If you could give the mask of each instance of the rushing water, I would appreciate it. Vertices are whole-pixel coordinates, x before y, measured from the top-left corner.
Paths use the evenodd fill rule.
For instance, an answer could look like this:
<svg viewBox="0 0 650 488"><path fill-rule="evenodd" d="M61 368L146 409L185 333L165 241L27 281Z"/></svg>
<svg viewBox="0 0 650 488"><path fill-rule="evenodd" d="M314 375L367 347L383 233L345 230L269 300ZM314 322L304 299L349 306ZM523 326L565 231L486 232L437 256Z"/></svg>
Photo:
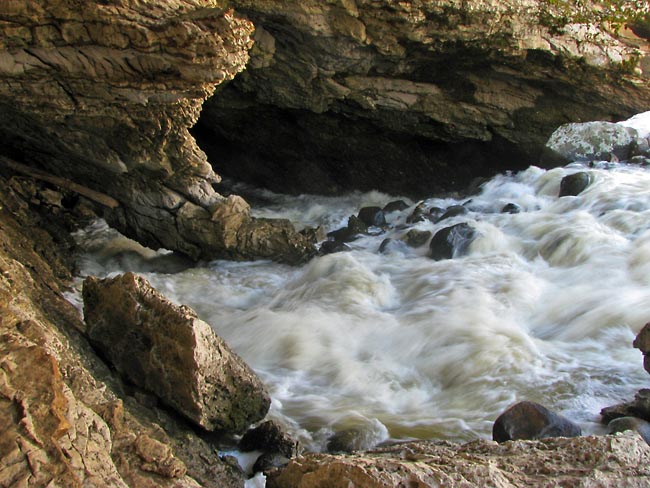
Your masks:
<svg viewBox="0 0 650 488"><path fill-rule="evenodd" d="M466 198L428 199L427 207L465 204L471 212L436 224L429 221L403 226L413 208L388 214L389 232L352 241L352 251L319 257L299 268L265 262L212 262L192 267L171 255L147 251L97 223L76 236L87 250L80 263L82 274L106 275L129 270L140 272L171 300L191 306L256 370L269 387L273 402L270 416L279 420L310 449L321 450L332 432L352 428L361 429L365 447L387 439L424 438L463 440L490 436L493 421L510 403L525 399L537 401L578 421L586 432L598 432L599 409L632 397L636 390L649 384L640 352L630 346L635 335L650 318L650 168L607 164L597 168L573 166L547 171L534 167L515 175L501 175L484 184L478 194ZM290 218L298 226L322 224L330 231L346 224L347 217L367 205L383 205L396 198L380 193L356 194L338 198L306 196L292 197L260 192L255 215ZM400 238L410 227L433 232L454 223L471 222L480 233L465 257L435 262L427 256L428 246L413 249L398 241L385 255L377 252L385 237ZM589 171L594 183L577 197L557 197L562 176L578 171ZM506 203L516 203L524 210L518 214L500 213Z"/></svg>

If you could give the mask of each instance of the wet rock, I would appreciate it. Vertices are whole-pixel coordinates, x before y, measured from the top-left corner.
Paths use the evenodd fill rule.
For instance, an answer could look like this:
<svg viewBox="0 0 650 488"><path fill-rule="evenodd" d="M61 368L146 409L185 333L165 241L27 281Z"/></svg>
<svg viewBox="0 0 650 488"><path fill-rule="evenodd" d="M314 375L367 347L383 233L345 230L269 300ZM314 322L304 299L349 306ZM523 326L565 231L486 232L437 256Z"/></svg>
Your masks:
<svg viewBox="0 0 650 488"><path fill-rule="evenodd" d="M421 246L427 243L427 241L431 238L432 234L430 231L424 231L416 229L412 229L407 232L403 239L408 246L416 248Z"/></svg>
<svg viewBox="0 0 650 488"><path fill-rule="evenodd" d="M346 252L351 250L351 247L343 242L336 240L329 240L323 242L319 250L319 255L324 255L341 252Z"/></svg>
<svg viewBox="0 0 650 488"><path fill-rule="evenodd" d="M452 218L458 216L467 214L469 211L466 206L460 205L455 205L448 207L445 211L435 222L439 222L449 218Z"/></svg>
<svg viewBox="0 0 650 488"><path fill-rule="evenodd" d="M402 211L408 208L409 206L407 203L402 200L396 200L388 203L382 209L385 214L397 211Z"/></svg>
<svg viewBox="0 0 650 488"><path fill-rule="evenodd" d="M403 487L428 487L439 486L458 488L470 486L504 488L531 486L556 486L560 483L567 486L597 486L605 488L633 487L638 488L647 486L650 450L638 433L628 432L614 436L600 436L545 439L541 441L515 441L499 444L483 439L464 444L445 442L410 442L346 455L308 454L291 461L286 468L267 473L267 488L297 488L320 487L345 488L350 486L368 488Z"/></svg>
<svg viewBox="0 0 650 488"><path fill-rule="evenodd" d="M430 249L430 257L435 260L450 259L465 254L471 244L477 235L475 229L467 223L459 223L459 224L439 230L433 237L429 245Z"/></svg>
<svg viewBox="0 0 650 488"><path fill-rule="evenodd" d="M261 454L255 462L252 468L253 473L261 472L265 473L271 470L276 468L280 468L286 466L290 462L290 458L289 458L279 453L264 452L266 453Z"/></svg>
<svg viewBox="0 0 650 488"><path fill-rule="evenodd" d="M358 217L353 215L348 218L347 226L328 233L327 236L332 238L336 241L341 242L350 242L356 239L361 234L367 233L369 226Z"/></svg>
<svg viewBox="0 0 650 488"><path fill-rule="evenodd" d="M429 214L428 218L432 221L435 222L445 213L445 209L438 207L431 207L429 210Z"/></svg>
<svg viewBox="0 0 650 488"><path fill-rule="evenodd" d="M633 342L633 347L638 349L645 355L650 353L650 322L645 324L635 338Z"/></svg>
<svg viewBox="0 0 650 488"><path fill-rule="evenodd" d="M358 212L358 217L362 222L368 226L382 227L386 225L386 221L384 211L379 207L364 207Z"/></svg>
<svg viewBox="0 0 650 488"><path fill-rule="evenodd" d="M576 196L586 189L591 184L591 177L589 173L585 172L579 172L564 177L561 181L559 197L570 196Z"/></svg>
<svg viewBox="0 0 650 488"><path fill-rule="evenodd" d="M541 163L546 166L554 166L563 165L573 162L604 161L611 161L612 155L618 160L627 160L634 154L631 154L632 146L638 137L637 131L632 128L609 122L588 122L582 123L565 124L558 128L547 141L542 158Z"/></svg>
<svg viewBox="0 0 650 488"><path fill-rule="evenodd" d="M153 289L145 279L131 272L114 278L102 280L92 277L85 279L83 288L84 310L88 337L97 350L124 376L136 385L154 394L165 403L205 429L238 432L264 417L270 405L270 400L264 386L252 370L217 336L209 325L199 319L191 309L173 304Z"/></svg>
<svg viewBox="0 0 650 488"><path fill-rule="evenodd" d="M564 417L551 411L539 404L527 401L522 401L509 408L498 417L493 426L493 440L500 442L523 439L527 440L542 439L552 437L574 437L582 435L580 427Z"/></svg>
<svg viewBox="0 0 650 488"><path fill-rule="evenodd" d="M415 223L426 220L426 210L424 202L419 202L415 207L411 214L407 217L406 222L409 223Z"/></svg>
<svg viewBox="0 0 650 488"><path fill-rule="evenodd" d="M629 402L623 403L610 407L603 408L601 411L602 421L607 424L617 418L631 416L640 418L647 421L650 421L650 389L640 389L635 395L635 399Z"/></svg>
<svg viewBox="0 0 650 488"><path fill-rule="evenodd" d="M244 452L248 452L257 450L269 453L278 453L283 455L288 458L296 456L298 452L298 442L285 432L277 422L269 420L247 431L239 442L239 448Z"/></svg>
<svg viewBox="0 0 650 488"><path fill-rule="evenodd" d="M522 210L521 206L517 204L513 203L508 203L502 208L501 213L505 213L516 214L520 213Z"/></svg>
<svg viewBox="0 0 650 488"><path fill-rule="evenodd" d="M331 453L351 453L368 447L371 443L370 434L362 428L352 428L339 431L332 435L327 442L327 451Z"/></svg>
<svg viewBox="0 0 650 488"><path fill-rule="evenodd" d="M646 443L650 445L650 422L634 417L621 417L613 420L608 424L608 433L611 434L623 432L630 430L638 432Z"/></svg>
<svg viewBox="0 0 650 488"><path fill-rule="evenodd" d="M393 239L389 238L385 238L381 243L379 247L378 252L382 254L387 252L393 241Z"/></svg>

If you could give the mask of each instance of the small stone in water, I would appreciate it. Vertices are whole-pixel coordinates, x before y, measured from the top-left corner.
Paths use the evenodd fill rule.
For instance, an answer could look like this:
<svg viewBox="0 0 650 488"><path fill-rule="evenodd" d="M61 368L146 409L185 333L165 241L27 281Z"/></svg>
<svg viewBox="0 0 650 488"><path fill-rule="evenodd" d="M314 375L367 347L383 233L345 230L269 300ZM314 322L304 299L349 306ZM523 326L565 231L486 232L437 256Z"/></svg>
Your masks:
<svg viewBox="0 0 650 488"><path fill-rule="evenodd" d="M464 215L468 213L468 209L464 206L460 205L454 205L447 208L444 214L438 218L436 222L439 222L446 219L461 215Z"/></svg>
<svg viewBox="0 0 650 488"><path fill-rule="evenodd" d="M580 172L566 176L561 181L559 197L570 196L576 196L586 189L591 184L591 178L588 172Z"/></svg>
<svg viewBox="0 0 650 488"><path fill-rule="evenodd" d="M508 203L502 208L501 213L505 213L516 214L520 213L523 209L518 205L514 203Z"/></svg>

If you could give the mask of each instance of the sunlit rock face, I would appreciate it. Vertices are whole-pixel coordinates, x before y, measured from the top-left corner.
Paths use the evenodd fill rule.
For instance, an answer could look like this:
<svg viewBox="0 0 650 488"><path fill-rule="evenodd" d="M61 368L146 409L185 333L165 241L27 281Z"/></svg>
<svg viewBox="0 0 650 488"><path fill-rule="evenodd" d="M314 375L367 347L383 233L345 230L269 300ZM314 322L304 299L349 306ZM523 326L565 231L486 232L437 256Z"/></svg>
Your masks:
<svg viewBox="0 0 650 488"><path fill-rule="evenodd" d="M196 258L231 257L276 257L244 247L230 248L212 218L214 208L224 200L211 186L219 180L188 130L197 121L203 102L219 83L231 78L247 64L253 23L239 17L220 0L177 0L165 2L120 0L75 3L58 0L40 1L7 1L0 5L0 138L4 153L20 161L109 194L119 201L119 207L107 210L107 219L123 232L154 248L166 247ZM190 238L183 232L188 228L201 228L201 232ZM284 236L284 227L270 234Z"/></svg>
<svg viewBox="0 0 650 488"><path fill-rule="evenodd" d="M572 9L568 2L493 0L471 1L445 1L341 0L296 2L235 0L232 4L257 25L248 68L207 103L195 133L218 173L280 191L333 193L354 189L381 189L396 193L419 194L461 186L476 176L535 164L548 137L557 126L569 122L622 119L645 109L650 102L647 64L648 42L641 35L645 11L631 2L617 2L623 6L598 9L591 3Z"/></svg>

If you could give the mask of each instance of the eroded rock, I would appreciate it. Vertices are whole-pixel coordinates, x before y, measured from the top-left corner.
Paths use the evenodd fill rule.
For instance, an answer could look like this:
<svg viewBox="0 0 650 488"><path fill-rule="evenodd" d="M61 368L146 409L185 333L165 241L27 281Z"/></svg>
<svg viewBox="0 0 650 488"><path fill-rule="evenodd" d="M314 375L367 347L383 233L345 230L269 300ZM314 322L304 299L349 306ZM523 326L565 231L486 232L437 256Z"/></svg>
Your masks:
<svg viewBox="0 0 650 488"><path fill-rule="evenodd" d="M591 175L586 172L579 172L564 177L561 181L559 194L558 197L571 196L577 196L591 184Z"/></svg>
<svg viewBox="0 0 650 488"><path fill-rule="evenodd" d="M267 474L268 488L301 488L314 487L345 488L353 487L376 488L411 486L416 487L443 486L453 488L471 486L489 486L497 488L511 488L515 486L556 486L559 480L568 486L587 486L594 485L607 488L617 488L621 486L645 487L649 475L650 450L638 433L627 432L613 436L544 439L540 441L515 441L502 444L483 440L462 444L423 442L401 444L371 451L342 455L309 454L291 461L287 467Z"/></svg>
<svg viewBox="0 0 650 488"><path fill-rule="evenodd" d="M430 252L430 257L435 260L450 259L464 255L477 235L475 230L469 223L461 223L448 227L444 228L435 233L429 244Z"/></svg>
<svg viewBox="0 0 650 488"><path fill-rule="evenodd" d="M131 272L111 279L100 280L91 276L84 281L84 312L89 340L117 370L135 384L153 393L166 403L203 428L238 432L264 417L270 405L270 400L262 383L252 370L217 336L208 324L202 321L187 307L174 305L153 289L145 279Z"/></svg>

